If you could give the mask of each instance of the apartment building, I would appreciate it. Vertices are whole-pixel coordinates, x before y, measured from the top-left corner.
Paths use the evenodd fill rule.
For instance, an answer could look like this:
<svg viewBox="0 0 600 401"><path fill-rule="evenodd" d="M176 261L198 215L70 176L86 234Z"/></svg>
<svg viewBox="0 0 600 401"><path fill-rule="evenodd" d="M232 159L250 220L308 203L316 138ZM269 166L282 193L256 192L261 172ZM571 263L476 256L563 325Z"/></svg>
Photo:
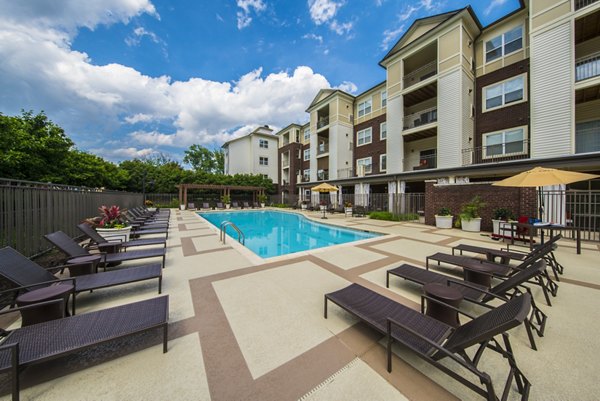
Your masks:
<svg viewBox="0 0 600 401"><path fill-rule="evenodd" d="M277 136L273 134L273 130L266 125L257 128L247 135L225 142L222 146L224 153L224 166L225 174L231 175L238 174L259 174L272 179L274 183L278 182L279 173L278 164L278 155L279 141Z"/></svg>
<svg viewBox="0 0 600 401"><path fill-rule="evenodd" d="M285 203L291 199L290 194L297 194L297 184L301 182L304 178L303 167L303 143L301 135L308 129L308 124L302 126L298 124L292 123L275 134L279 138L278 161L279 171L277 184L281 195L281 201ZM309 180L308 173L305 181Z"/></svg>
<svg viewBox="0 0 600 401"><path fill-rule="evenodd" d="M416 20L380 62L386 73L385 81L356 96L334 89L321 90L307 109L311 121L301 135L303 178L298 192L305 200L310 194L310 187L324 180L342 187L343 192L353 194L422 192L426 180L435 179L442 182L486 181L509 175L537 165L600 172L600 9L600 0L535 0L528 3L522 1L518 9L486 27L482 26L471 7Z"/></svg>

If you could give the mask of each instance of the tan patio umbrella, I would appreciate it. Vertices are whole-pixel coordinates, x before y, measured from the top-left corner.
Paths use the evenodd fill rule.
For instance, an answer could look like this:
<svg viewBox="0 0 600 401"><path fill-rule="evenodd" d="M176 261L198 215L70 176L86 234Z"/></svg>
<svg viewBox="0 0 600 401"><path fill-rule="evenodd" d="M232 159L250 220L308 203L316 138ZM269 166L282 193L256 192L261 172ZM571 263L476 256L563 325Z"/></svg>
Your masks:
<svg viewBox="0 0 600 401"><path fill-rule="evenodd" d="M520 187L538 187L539 203L540 204L539 215L540 219L542 218L543 208L543 191L540 187L552 185L565 184L597 178L600 176L591 174L575 172L543 167L536 167L530 170L525 171L516 175L494 183L492 185L497 186Z"/></svg>
<svg viewBox="0 0 600 401"><path fill-rule="evenodd" d="M318 192L337 192L338 188L337 187L327 183L323 183L311 188L311 191Z"/></svg>

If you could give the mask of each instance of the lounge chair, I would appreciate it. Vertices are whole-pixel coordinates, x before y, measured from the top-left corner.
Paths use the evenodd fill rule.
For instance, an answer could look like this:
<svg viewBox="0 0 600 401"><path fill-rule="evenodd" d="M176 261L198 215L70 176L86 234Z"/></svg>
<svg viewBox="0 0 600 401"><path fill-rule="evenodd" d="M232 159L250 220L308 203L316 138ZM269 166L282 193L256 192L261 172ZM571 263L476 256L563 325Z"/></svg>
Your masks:
<svg viewBox="0 0 600 401"><path fill-rule="evenodd" d="M253 208L259 208L261 207L259 203L257 202L253 202Z"/></svg>
<svg viewBox="0 0 600 401"><path fill-rule="evenodd" d="M106 268L108 264L112 263L150 258L161 257L162 259L162 267L165 267L166 248L148 248L150 249L137 250L115 253L101 253L97 254L104 267ZM61 231L58 231L53 233L44 235L46 239L71 258L75 258L87 256L94 256L96 254L92 254L86 249L82 247L68 235Z"/></svg>
<svg viewBox="0 0 600 401"><path fill-rule="evenodd" d="M550 300L541 276L546 269L546 261L539 260L527 268L500 282L489 289L484 286L457 280L448 276L407 264L403 264L396 268L388 270L386 274L386 287L389 287L390 274L423 285L430 283L438 283L456 288L462 295L464 300L483 306L491 308L487 303L494 299L499 299L506 301L525 292L531 294L530 289L523 284L529 283L539 285L543 290L546 301L550 306ZM527 332L532 348L537 349L532 333L533 329L541 338L544 333L547 317L536 305L532 295L532 309L531 314L525 322Z"/></svg>
<svg viewBox="0 0 600 401"><path fill-rule="evenodd" d="M515 260L522 261L526 258L526 254L491 248L482 247L466 244L459 244L459 245L452 247L452 255L455 255L456 250L460 252L460 255L463 255L463 252L468 252L485 255L487 260L491 262L495 262L499 259L498 263L504 264L508 264L511 260Z"/></svg>
<svg viewBox="0 0 600 401"><path fill-rule="evenodd" d="M249 203L246 201L244 201L243 204L243 208L246 209L250 208L251 207Z"/></svg>
<svg viewBox="0 0 600 401"><path fill-rule="evenodd" d="M14 292L15 297L20 292L26 292L30 290L63 282L73 283L74 287L72 310L75 314L76 294L81 292L153 279L158 279L158 293L162 292L162 270L159 263L106 272L77 275L77 269L88 268L89 263L53 267L52 269L58 269L66 267L70 270L71 277L66 279L59 279L45 269L10 247L0 248L0 275L17 287L10 290Z"/></svg>
<svg viewBox="0 0 600 401"><path fill-rule="evenodd" d="M223 203L221 202L217 202L216 204L216 208L219 209L225 209L225 207Z"/></svg>
<svg viewBox="0 0 600 401"><path fill-rule="evenodd" d="M203 202L202 207L202 209L210 210L211 208L208 202Z"/></svg>
<svg viewBox="0 0 600 401"><path fill-rule="evenodd" d="M196 210L195 204L192 202L191 202L187 204L187 209L190 210Z"/></svg>
<svg viewBox="0 0 600 401"><path fill-rule="evenodd" d="M28 366L67 355L114 340L156 329L162 329L163 335L163 353L167 353L168 329L168 295L84 314L45 322L5 332L6 336L0 350L0 372L10 372L12 381L12 401L18 401L20 388L19 379L19 372ZM0 312L4 314L26 308L38 307L38 304L25 307L13 309ZM64 302L61 300L55 300L48 303Z"/></svg>
<svg viewBox="0 0 600 401"><path fill-rule="evenodd" d="M364 206L354 206L352 216L355 217L364 217L366 214L366 210Z"/></svg>
<svg viewBox="0 0 600 401"><path fill-rule="evenodd" d="M231 208L237 209L240 208L239 203L237 202L232 202L231 204Z"/></svg>
<svg viewBox="0 0 600 401"><path fill-rule="evenodd" d="M489 349L497 352L508 360L510 369L502 395L503 401L507 398L514 378L522 400L527 400L530 388L530 383L518 367L506 332L520 325L527 318L531 305L531 297L528 293L515 297L504 304L456 328L452 327L383 296L358 284L353 284L343 289L325 295L324 315L327 319L327 301L331 301L358 318L382 334L387 335L387 358L388 372L392 372L392 345L394 341L404 344L420 357L489 401L500 399L488 374L478 369L478 365L485 350ZM462 376L449 366L453 362L466 369L478 378L478 384ZM474 358L469 358L465 349L478 345ZM502 335L504 346L494 337ZM440 364L441 359L448 359L448 364Z"/></svg>
<svg viewBox="0 0 600 401"><path fill-rule="evenodd" d="M98 246L101 251L105 247L114 247L116 244L119 249L122 248L126 250L127 248L139 246L160 245L166 246L166 239L162 238L153 238L139 239L127 241L117 242L110 242L97 233L89 224L85 223L80 223L77 227L94 243Z"/></svg>

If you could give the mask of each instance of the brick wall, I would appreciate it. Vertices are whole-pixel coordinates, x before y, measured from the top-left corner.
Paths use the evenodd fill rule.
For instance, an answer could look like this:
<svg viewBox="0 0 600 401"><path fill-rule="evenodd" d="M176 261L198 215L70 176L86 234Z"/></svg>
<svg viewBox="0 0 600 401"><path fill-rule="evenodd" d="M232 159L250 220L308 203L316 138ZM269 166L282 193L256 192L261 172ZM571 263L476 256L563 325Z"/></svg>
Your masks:
<svg viewBox="0 0 600 401"><path fill-rule="evenodd" d="M355 177L356 175L356 160L368 157L372 157L372 174L378 174L382 173L380 169L380 155L386 154L386 140L380 140L380 124L386 121L386 115L384 114L357 125L354 127L353 150L353 167ZM372 143L365 145L357 146L357 132L370 127L372 128Z"/></svg>
<svg viewBox="0 0 600 401"><path fill-rule="evenodd" d="M443 207L449 208L456 217L460 212L462 205L470 201L474 196L479 195L486 204L480 213L482 218L481 225L482 231L492 231L492 214L494 209L501 208L509 209L516 216L527 216L532 217L537 215L536 208L536 188L498 187L486 183L478 184L452 185L436 186L434 182L426 182L425 195L425 224L430 225L435 225L435 214Z"/></svg>

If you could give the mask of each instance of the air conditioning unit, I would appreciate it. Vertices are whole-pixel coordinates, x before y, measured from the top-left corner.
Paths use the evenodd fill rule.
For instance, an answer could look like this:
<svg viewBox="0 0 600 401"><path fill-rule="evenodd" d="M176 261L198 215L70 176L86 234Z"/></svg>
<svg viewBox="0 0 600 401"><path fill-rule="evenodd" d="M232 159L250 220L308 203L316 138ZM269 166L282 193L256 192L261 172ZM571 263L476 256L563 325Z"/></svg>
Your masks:
<svg viewBox="0 0 600 401"><path fill-rule="evenodd" d="M365 175L365 165L361 165L363 164L357 166L357 176L360 177L364 177Z"/></svg>

